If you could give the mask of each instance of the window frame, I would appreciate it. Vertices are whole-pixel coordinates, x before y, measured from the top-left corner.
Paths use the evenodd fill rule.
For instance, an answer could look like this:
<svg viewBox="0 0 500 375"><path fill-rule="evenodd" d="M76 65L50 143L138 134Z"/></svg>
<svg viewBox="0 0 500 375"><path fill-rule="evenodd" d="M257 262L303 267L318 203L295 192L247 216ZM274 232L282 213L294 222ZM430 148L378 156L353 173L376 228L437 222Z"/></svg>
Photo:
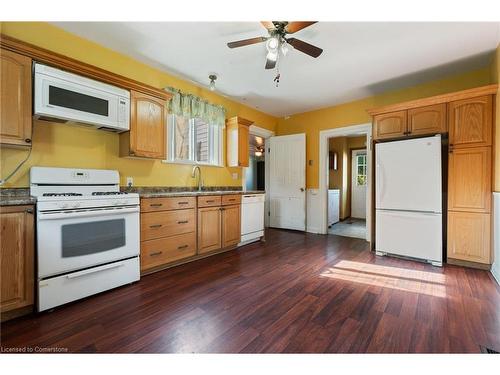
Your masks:
<svg viewBox="0 0 500 375"><path fill-rule="evenodd" d="M356 186L367 186L367 152L363 153L356 154L356 166L356 170L355 174ZM359 178L360 176L364 176L364 184L359 184ZM363 168L364 174L359 174L359 167ZM363 157L364 161L364 163L359 163L359 157Z"/></svg>
<svg viewBox="0 0 500 375"><path fill-rule="evenodd" d="M209 128L208 133L208 154L209 162L201 161L196 161L196 143L195 118L191 118L188 120L189 144L189 159L175 159L175 115L171 114L167 114L167 130L166 134L167 158L162 162L169 164L198 165L202 166L225 167L224 158L224 146L223 139L224 133L223 128L214 124L208 124Z"/></svg>

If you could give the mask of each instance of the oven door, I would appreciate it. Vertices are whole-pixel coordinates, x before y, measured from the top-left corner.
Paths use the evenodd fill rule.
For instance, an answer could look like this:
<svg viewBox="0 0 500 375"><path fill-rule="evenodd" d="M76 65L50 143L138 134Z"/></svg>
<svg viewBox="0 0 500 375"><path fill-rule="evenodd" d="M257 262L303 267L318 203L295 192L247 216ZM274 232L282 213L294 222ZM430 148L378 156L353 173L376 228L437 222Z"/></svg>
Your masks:
<svg viewBox="0 0 500 375"><path fill-rule="evenodd" d="M38 212L37 222L38 256L38 278L44 278L136 256L140 254L139 233L139 206L121 208L115 207L65 211Z"/></svg>

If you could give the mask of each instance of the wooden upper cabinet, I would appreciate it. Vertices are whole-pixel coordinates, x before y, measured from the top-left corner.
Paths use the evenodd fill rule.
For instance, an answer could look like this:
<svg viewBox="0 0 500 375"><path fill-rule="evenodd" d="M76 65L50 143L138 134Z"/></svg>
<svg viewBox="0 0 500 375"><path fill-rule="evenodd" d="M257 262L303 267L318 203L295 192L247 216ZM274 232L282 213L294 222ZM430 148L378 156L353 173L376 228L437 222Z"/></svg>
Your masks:
<svg viewBox="0 0 500 375"><path fill-rule="evenodd" d="M249 167L249 127L253 122L237 116L227 120L226 125L226 141L227 145L226 149L227 155L227 163L229 167Z"/></svg>
<svg viewBox="0 0 500 375"><path fill-rule="evenodd" d="M32 62L31 58L9 51L2 49L0 51L0 71L1 75L0 90L0 144L10 146L31 146L32 122Z"/></svg>
<svg viewBox="0 0 500 375"><path fill-rule="evenodd" d="M450 146L457 147L465 147L488 146L492 145L492 108L493 104L491 95L454 101L449 103L449 138Z"/></svg>
<svg viewBox="0 0 500 375"><path fill-rule="evenodd" d="M221 215L221 210L220 205L216 207L207 207L198 209L198 253L200 254L216 250L222 248Z"/></svg>
<svg viewBox="0 0 500 375"><path fill-rule="evenodd" d="M237 245L241 240L241 207L238 203L238 205L224 206L222 209L222 247L227 247Z"/></svg>
<svg viewBox="0 0 500 375"><path fill-rule="evenodd" d="M0 237L3 239L0 242L0 298L0 310L2 314L2 321L9 318L9 312L13 313L16 309L25 308L34 304L34 223L33 206L8 206L0 208Z"/></svg>
<svg viewBox="0 0 500 375"><path fill-rule="evenodd" d="M162 99L158 98L138 92L131 91L130 131L120 135L120 152L121 156L130 156L157 159L166 159L166 110L165 106L166 102Z"/></svg>
<svg viewBox="0 0 500 375"><path fill-rule="evenodd" d="M446 103L416 108L408 110L408 135L419 135L443 133L447 132L446 109Z"/></svg>
<svg viewBox="0 0 500 375"><path fill-rule="evenodd" d="M407 131L407 112L406 110L400 111L375 115L373 122L373 139L384 139L397 138L405 136Z"/></svg>
<svg viewBox="0 0 500 375"><path fill-rule="evenodd" d="M457 259L465 261L488 264L491 264L491 239L491 215L483 213L459 212L449 211L448 218L447 254L448 258Z"/></svg>
<svg viewBox="0 0 500 375"><path fill-rule="evenodd" d="M456 148L450 151L448 162L448 210L457 211L480 212L487 213L491 212L491 147L478 147L474 148Z"/></svg>

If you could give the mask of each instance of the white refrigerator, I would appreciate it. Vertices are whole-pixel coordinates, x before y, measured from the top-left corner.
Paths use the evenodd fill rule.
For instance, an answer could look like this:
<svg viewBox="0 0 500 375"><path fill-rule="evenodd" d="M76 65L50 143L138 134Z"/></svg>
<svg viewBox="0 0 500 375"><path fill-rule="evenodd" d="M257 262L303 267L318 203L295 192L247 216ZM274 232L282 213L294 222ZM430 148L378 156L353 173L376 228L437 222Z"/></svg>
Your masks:
<svg viewBox="0 0 500 375"><path fill-rule="evenodd" d="M391 142L377 143L375 147L376 171L376 224L375 250L378 255L395 255L415 258L426 261L438 266L442 266L442 192L441 149L441 135L429 137Z"/></svg>

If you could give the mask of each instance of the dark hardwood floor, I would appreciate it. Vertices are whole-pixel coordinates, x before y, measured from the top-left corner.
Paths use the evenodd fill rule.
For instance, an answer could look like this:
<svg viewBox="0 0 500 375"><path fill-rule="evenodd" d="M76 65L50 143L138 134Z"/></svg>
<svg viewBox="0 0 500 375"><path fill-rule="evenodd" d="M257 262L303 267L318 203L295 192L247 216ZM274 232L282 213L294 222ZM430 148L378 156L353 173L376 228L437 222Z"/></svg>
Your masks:
<svg viewBox="0 0 500 375"><path fill-rule="evenodd" d="M66 348L71 352L154 352L295 353L380 352L387 353L426 352L480 352L480 345L500 350L500 290L488 272L453 266L436 268L426 264L385 257L377 257L369 251L367 243L359 239L334 236L324 236L269 229L266 243L251 244L236 250L143 277L140 282L100 294L56 309L52 312L17 319L1 325L1 347L19 347Z"/></svg>

